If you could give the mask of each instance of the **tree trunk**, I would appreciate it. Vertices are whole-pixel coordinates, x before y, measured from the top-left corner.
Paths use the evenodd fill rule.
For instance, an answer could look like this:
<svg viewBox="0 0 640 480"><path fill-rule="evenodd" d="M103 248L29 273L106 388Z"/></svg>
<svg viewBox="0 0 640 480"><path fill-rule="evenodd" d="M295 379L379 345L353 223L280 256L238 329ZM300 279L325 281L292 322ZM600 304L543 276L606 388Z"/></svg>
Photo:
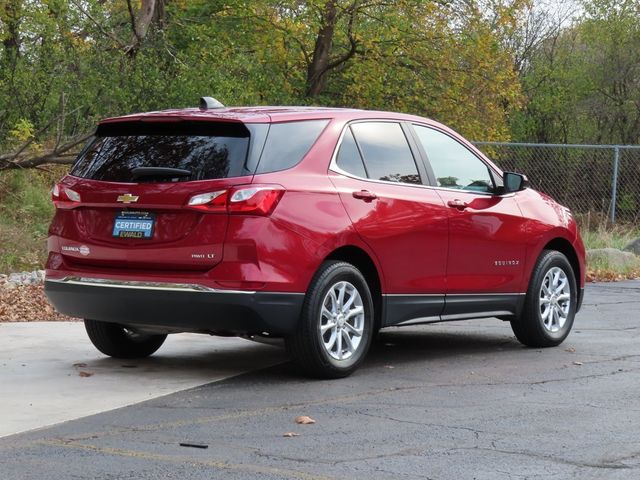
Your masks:
<svg viewBox="0 0 640 480"><path fill-rule="evenodd" d="M168 0L141 0L141 8L137 16L135 15L131 0L127 0L133 34L133 39L132 44L128 46L126 50L129 55L135 56L148 34L150 27L153 25L160 29L164 28L166 18L165 15L165 5Z"/></svg>
<svg viewBox="0 0 640 480"><path fill-rule="evenodd" d="M328 68L330 61L330 57L333 45L333 40L337 16L337 11L336 0L328 0L325 6L320 27L316 41L311 63L308 67L307 78L307 96L311 97L315 97L319 95L324 91L327 81Z"/></svg>
<svg viewBox="0 0 640 480"><path fill-rule="evenodd" d="M152 22L157 28L161 30L165 28L166 18L166 12L165 7L168 0L156 0L156 5L154 10L154 14Z"/></svg>
<svg viewBox="0 0 640 480"><path fill-rule="evenodd" d="M135 22L135 35L140 43L142 42L146 36L149 28L155 16L156 4L156 0L142 0L141 5L141 9Z"/></svg>
<svg viewBox="0 0 640 480"><path fill-rule="evenodd" d="M1 12L3 20L6 26L6 35L3 40L3 44L6 58L14 59L19 56L20 38L19 33L19 29L21 6L21 0L9 0L3 3Z"/></svg>

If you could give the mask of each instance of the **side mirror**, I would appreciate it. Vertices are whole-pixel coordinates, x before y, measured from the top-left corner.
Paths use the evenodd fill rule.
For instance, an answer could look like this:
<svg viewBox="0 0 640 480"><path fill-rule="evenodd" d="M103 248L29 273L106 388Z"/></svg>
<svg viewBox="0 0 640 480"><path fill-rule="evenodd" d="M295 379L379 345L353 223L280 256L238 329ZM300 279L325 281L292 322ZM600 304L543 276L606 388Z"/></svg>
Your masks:
<svg viewBox="0 0 640 480"><path fill-rule="evenodd" d="M524 189L528 186L528 178L524 175L512 172L503 172L503 182L504 186L503 193L510 193L520 191Z"/></svg>

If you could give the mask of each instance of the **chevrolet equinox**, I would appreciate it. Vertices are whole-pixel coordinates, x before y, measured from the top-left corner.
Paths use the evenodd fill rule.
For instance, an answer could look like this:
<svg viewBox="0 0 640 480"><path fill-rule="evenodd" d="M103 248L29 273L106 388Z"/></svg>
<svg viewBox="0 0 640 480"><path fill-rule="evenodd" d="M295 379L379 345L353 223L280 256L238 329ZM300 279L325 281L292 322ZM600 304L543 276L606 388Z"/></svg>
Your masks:
<svg viewBox="0 0 640 480"><path fill-rule="evenodd" d="M584 247L570 210L530 187L524 175L502 171L468 141L440 123L417 116L361 110L302 107L259 107L225 108L212 98L202 97L200 108L144 113L103 120L69 172L51 191L56 210L49 232L45 290L50 302L63 314L83 318L89 338L101 353L118 358L138 358L154 354L169 333L196 332L215 335L283 338L291 357L309 374L322 377L345 377L361 364L379 328L486 317L508 320L519 342L532 347L555 347L567 337L582 302L585 272Z"/></svg>

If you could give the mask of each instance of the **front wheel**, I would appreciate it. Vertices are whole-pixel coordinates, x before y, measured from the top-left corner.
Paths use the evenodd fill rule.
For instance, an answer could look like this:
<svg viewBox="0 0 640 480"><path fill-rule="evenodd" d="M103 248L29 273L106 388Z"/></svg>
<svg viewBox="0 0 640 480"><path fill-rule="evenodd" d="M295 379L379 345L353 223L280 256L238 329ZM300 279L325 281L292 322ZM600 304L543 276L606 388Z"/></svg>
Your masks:
<svg viewBox="0 0 640 480"><path fill-rule="evenodd" d="M359 270L349 263L337 261L328 261L323 264L314 277L306 295L297 331L286 340L287 348L296 363L307 373L315 377L330 378L338 378L348 376L356 370L363 360L370 346L374 328L374 311L372 298L367 282Z"/></svg>
<svg viewBox="0 0 640 480"><path fill-rule="evenodd" d="M535 266L527 293L522 314L518 318L511 321L512 329L518 340L525 345L538 348L556 346L562 343L569 334L573 324L577 306L577 287L574 272L568 260L562 253L545 249L540 256Z"/></svg>
<svg viewBox="0 0 640 480"><path fill-rule="evenodd" d="M90 339L93 344L98 350L106 355L116 358L128 359L143 358L148 357L158 350L165 340L167 336L166 334L141 334L120 325L93 320L85 319L85 328Z"/></svg>

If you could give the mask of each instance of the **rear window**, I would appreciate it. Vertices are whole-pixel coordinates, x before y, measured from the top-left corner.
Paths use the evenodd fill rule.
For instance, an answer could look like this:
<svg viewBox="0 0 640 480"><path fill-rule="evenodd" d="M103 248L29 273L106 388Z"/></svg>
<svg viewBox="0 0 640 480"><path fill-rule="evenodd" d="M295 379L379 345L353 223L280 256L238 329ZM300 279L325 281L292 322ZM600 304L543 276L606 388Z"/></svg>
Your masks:
<svg viewBox="0 0 640 480"><path fill-rule="evenodd" d="M118 182L165 181L185 181L215 179L242 175L252 172L243 172L249 151L250 133L246 126L241 124L187 123L167 123L161 124L136 122L105 124L99 126L96 135L79 156L71 172L72 175L98 180ZM132 172L140 167L151 172L142 176L137 176ZM173 177L170 169L177 169L183 171L178 175ZM156 172L150 171L153 168L166 169L166 171Z"/></svg>
<svg viewBox="0 0 640 480"><path fill-rule="evenodd" d="M310 120L271 124L266 142L256 173L269 173L284 170L297 165L311 148L327 124L329 120Z"/></svg>
<svg viewBox="0 0 640 480"><path fill-rule="evenodd" d="M71 171L72 175L96 180L118 182L166 182L202 180L226 178L283 170L298 164L316 140L328 121L324 120L267 124L216 123L208 122L153 123L147 122L122 122L100 125L95 136L80 154Z"/></svg>
<svg viewBox="0 0 640 480"><path fill-rule="evenodd" d="M348 127L344 135L336 160L337 166L346 172L363 178L367 178L367 173L361 156L354 138L350 127Z"/></svg>

